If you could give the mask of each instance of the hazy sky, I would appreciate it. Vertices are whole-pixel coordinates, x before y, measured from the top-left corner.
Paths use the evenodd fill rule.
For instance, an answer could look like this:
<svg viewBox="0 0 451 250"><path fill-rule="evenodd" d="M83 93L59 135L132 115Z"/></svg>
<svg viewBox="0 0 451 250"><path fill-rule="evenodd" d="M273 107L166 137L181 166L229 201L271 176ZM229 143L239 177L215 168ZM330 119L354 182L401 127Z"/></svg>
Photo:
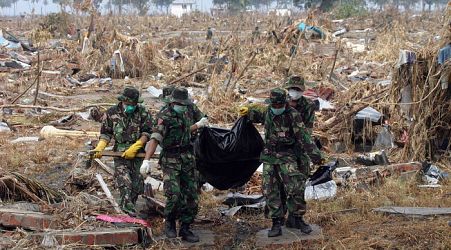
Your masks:
<svg viewBox="0 0 451 250"><path fill-rule="evenodd" d="M42 0L38 3L30 3L30 1L20 0L13 7L0 9L0 15L4 15L8 16L17 15L25 13L31 13L34 8L36 14L45 14L57 12L59 11L59 5L53 3L52 0L47 0L47 5L44 5ZM194 0L198 9L202 11L208 11L212 6L212 0ZM105 5L108 0L104 0L103 4L100 6L103 11L106 9Z"/></svg>

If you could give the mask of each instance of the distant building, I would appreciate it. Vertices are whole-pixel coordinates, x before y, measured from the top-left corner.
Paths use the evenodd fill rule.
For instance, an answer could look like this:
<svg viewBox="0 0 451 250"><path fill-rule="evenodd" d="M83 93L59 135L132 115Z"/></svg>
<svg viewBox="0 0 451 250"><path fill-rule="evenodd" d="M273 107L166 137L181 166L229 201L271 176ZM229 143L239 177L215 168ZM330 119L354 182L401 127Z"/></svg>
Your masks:
<svg viewBox="0 0 451 250"><path fill-rule="evenodd" d="M180 17L185 14L188 14L195 10L195 2L192 0L175 0L170 6L170 13L175 16Z"/></svg>
<svg viewBox="0 0 451 250"><path fill-rule="evenodd" d="M288 0L277 0L277 4L274 10L277 16L291 16L292 14L293 5L292 1Z"/></svg>

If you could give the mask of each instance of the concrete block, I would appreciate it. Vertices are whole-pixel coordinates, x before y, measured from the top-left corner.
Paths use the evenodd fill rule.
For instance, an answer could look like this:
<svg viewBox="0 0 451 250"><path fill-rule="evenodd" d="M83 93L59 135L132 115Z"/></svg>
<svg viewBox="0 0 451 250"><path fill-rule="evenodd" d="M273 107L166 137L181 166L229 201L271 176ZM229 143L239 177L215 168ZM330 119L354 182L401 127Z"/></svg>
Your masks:
<svg viewBox="0 0 451 250"><path fill-rule="evenodd" d="M46 233L39 233L32 235L36 240L41 241L45 237L49 238L53 238L61 245L80 244L88 246L115 246L134 245L140 243L138 232L141 229L136 227L137 228L99 228L93 231L78 231L74 232L70 231L54 231Z"/></svg>

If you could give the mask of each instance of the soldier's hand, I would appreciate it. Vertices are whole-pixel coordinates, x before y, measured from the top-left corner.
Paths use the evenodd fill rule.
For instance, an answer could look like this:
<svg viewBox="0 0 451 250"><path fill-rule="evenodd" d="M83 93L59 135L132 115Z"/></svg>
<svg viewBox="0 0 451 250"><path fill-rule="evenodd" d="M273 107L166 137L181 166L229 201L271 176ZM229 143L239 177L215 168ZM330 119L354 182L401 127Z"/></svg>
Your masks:
<svg viewBox="0 0 451 250"><path fill-rule="evenodd" d="M149 160L144 160L140 168L140 173L144 178L148 175L147 174L151 172L151 164Z"/></svg>
<svg viewBox="0 0 451 250"><path fill-rule="evenodd" d="M100 140L97 145L95 149L91 151L95 152L93 156L95 158L101 158L102 156L102 151L104 151L108 143L106 140L100 139Z"/></svg>
<svg viewBox="0 0 451 250"><path fill-rule="evenodd" d="M244 107L240 107L239 111L239 115L241 116L245 116L248 115L249 111L249 108L247 107L242 106Z"/></svg>
<svg viewBox="0 0 451 250"><path fill-rule="evenodd" d="M206 117L201 118L198 122L195 123L197 127L198 128L202 128L208 125L209 123L208 118Z"/></svg>
<svg viewBox="0 0 451 250"><path fill-rule="evenodd" d="M138 152L143 146L143 142L140 140L138 140L125 151L124 152L122 155L123 158L128 159L134 159Z"/></svg>

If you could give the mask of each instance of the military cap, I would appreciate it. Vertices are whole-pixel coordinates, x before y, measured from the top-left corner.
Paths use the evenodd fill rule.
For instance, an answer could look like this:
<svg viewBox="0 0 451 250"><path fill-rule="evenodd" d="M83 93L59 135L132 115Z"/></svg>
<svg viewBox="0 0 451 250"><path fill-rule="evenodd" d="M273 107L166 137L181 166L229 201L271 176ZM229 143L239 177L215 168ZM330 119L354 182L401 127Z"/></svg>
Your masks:
<svg viewBox="0 0 451 250"><path fill-rule="evenodd" d="M169 102L172 103L176 102L185 105L189 105L193 103L189 97L189 96L188 92L186 88L174 88L169 98Z"/></svg>
<svg viewBox="0 0 451 250"><path fill-rule="evenodd" d="M270 98L265 101L266 103L271 104L285 104L287 101L287 97L286 92L284 89L280 88L275 88L271 90L270 94Z"/></svg>
<svg viewBox="0 0 451 250"><path fill-rule="evenodd" d="M298 75L292 75L294 76L290 76L285 83L284 87L287 89L292 88L298 88L302 90L300 91L304 91L305 89L305 82L303 77Z"/></svg>
<svg viewBox="0 0 451 250"><path fill-rule="evenodd" d="M135 88L131 86L126 86L123 91L123 92L117 99L120 101L125 101L135 103L142 103L143 101L142 97L141 99L140 96L139 91Z"/></svg>
<svg viewBox="0 0 451 250"><path fill-rule="evenodd" d="M173 85L169 85L164 87L163 86L162 93L159 97L161 99L166 102L170 101L168 99L168 98L172 93L175 88L175 86Z"/></svg>

